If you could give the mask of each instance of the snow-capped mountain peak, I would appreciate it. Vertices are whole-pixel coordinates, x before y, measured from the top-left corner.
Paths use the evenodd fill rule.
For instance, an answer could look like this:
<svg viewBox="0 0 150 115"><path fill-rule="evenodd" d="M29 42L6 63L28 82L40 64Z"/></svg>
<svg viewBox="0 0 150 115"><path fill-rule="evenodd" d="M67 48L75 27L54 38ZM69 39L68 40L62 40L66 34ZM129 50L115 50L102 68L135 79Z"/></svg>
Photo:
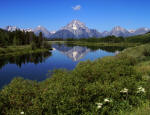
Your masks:
<svg viewBox="0 0 150 115"><path fill-rule="evenodd" d="M51 34L55 34L57 32L55 31L50 31Z"/></svg>
<svg viewBox="0 0 150 115"><path fill-rule="evenodd" d="M119 26L117 26L113 28L112 31L119 31L126 32L127 30Z"/></svg>
<svg viewBox="0 0 150 115"><path fill-rule="evenodd" d="M99 38L108 36L125 37L139 35L144 34L148 32L150 32L150 29L148 28L141 28L134 30L128 30L119 26L114 27L111 31L106 31L102 32L96 31L98 30L88 28L85 24L78 20L72 20L70 23L60 29L61 30L55 31L48 31L47 29L40 25L38 26L33 30L29 28L25 29L20 29L15 26L8 26L2 29L13 32L11 31L19 30L27 32L33 32L37 35L39 35L40 32L42 32L44 37L49 38L64 38L62 39L71 38L77 38L75 39L84 38L90 38L94 37Z"/></svg>
<svg viewBox="0 0 150 115"><path fill-rule="evenodd" d="M77 30L77 26L74 24L72 29Z"/></svg>
<svg viewBox="0 0 150 115"><path fill-rule="evenodd" d="M78 20L74 20L66 26L61 29L73 30L77 30L81 28L87 28L84 23L83 23Z"/></svg>
<svg viewBox="0 0 150 115"><path fill-rule="evenodd" d="M19 30L19 28L15 26L6 26L4 29L4 30L12 32L18 30Z"/></svg>
<svg viewBox="0 0 150 115"><path fill-rule="evenodd" d="M37 28L45 28L43 26L39 25L38 24Z"/></svg>
<svg viewBox="0 0 150 115"><path fill-rule="evenodd" d="M150 29L148 28L143 28L145 27L137 29L134 33L134 35L139 35L144 34L150 31Z"/></svg>
<svg viewBox="0 0 150 115"><path fill-rule="evenodd" d="M27 32L31 32L34 31L30 28L26 28L28 29L23 29L21 30Z"/></svg>
<svg viewBox="0 0 150 115"><path fill-rule="evenodd" d="M102 37L101 32L100 34L97 30L93 29L88 29L90 28L86 27L86 25L78 20L72 20L70 23L65 26L60 30L56 32L56 33L51 36L51 38L78 38L76 39L82 38L97 37Z"/></svg>
<svg viewBox="0 0 150 115"><path fill-rule="evenodd" d="M38 25L40 26L38 26L34 29L34 33L37 35L39 35L40 32L42 32L43 36L48 38L52 35L51 34L45 27Z"/></svg>
<svg viewBox="0 0 150 115"><path fill-rule="evenodd" d="M131 33L133 33L137 30L130 29L132 30L127 30Z"/></svg>
<svg viewBox="0 0 150 115"><path fill-rule="evenodd" d="M113 35L118 37L123 36L121 37L125 37L129 36L130 32L129 34L129 31L124 28L120 27L121 26L117 26L115 27L110 31L109 35Z"/></svg>
<svg viewBox="0 0 150 115"><path fill-rule="evenodd" d="M69 24L71 25L72 23L73 26L85 28L86 27L84 23L83 23L78 20L74 20Z"/></svg>
<svg viewBox="0 0 150 115"><path fill-rule="evenodd" d="M150 29L149 28L145 28L144 27L145 31L150 31Z"/></svg>

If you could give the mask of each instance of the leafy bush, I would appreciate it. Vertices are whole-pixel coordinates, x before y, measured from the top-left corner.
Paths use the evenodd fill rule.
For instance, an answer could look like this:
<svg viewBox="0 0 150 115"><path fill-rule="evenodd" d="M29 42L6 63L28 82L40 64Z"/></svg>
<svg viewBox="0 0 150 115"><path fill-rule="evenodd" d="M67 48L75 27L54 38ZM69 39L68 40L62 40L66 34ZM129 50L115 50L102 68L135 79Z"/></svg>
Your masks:
<svg viewBox="0 0 150 115"><path fill-rule="evenodd" d="M135 71L134 66L137 62L135 58L132 58L125 55L120 55L113 57L107 57L93 61L94 62L88 61L79 63L76 68L72 71L62 70L55 70L52 75L52 77L42 82L38 83L20 78L15 79L7 86L0 92L0 114L19 114L23 111L26 114L34 114L38 115L45 114L51 114L49 115L59 114L57 115L64 114L78 115L82 114L84 115L99 114L117 114L118 112L127 110L129 111L136 107L140 106L144 102L149 99L150 90L147 86L148 82L145 82L142 78L142 76Z"/></svg>
<svg viewBox="0 0 150 115"><path fill-rule="evenodd" d="M146 56L150 56L150 49L148 48L144 48L143 55Z"/></svg>
<svg viewBox="0 0 150 115"><path fill-rule="evenodd" d="M39 96L40 92L38 87L39 87L37 83L33 81L25 80L21 78L17 78L13 80L12 81L7 87L6 87L2 90L0 94L2 104L0 104L1 106L1 114L18 114L23 111L26 111L24 112L28 113L28 111L36 111L32 108L33 106L34 105L32 101Z"/></svg>

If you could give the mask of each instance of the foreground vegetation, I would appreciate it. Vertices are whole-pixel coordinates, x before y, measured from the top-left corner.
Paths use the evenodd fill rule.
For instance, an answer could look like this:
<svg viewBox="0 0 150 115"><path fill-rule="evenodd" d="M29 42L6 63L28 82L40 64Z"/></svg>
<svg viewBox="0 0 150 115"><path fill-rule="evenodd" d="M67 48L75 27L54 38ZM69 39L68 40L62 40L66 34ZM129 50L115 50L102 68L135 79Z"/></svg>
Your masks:
<svg viewBox="0 0 150 115"><path fill-rule="evenodd" d="M149 80L150 73L148 70L143 72L142 69L146 65L149 67L148 65L150 57L150 44L139 46L133 48L129 48L121 53L113 57L106 57L92 61L88 61L79 63L75 69L71 71L65 70L56 70L49 73L51 77L42 82L31 81L29 80L25 80L22 78L15 78L9 85L4 87L0 92L0 114L13 115L23 113L27 115L56 114L60 115L66 114L77 115L81 114L85 115L89 115L96 114L94 115L105 114L127 114L135 110L139 113L143 110L146 111L145 113L149 112L149 108L148 103L146 103L150 101L150 87ZM137 108L139 107L143 108L140 110ZM146 107L143 105L147 105Z"/></svg>

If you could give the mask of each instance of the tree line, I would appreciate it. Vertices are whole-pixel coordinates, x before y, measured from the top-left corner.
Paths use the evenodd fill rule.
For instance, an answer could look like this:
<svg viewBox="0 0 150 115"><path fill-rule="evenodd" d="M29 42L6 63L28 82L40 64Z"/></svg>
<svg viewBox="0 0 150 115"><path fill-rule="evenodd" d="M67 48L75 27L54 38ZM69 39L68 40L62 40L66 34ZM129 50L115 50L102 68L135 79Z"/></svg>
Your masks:
<svg viewBox="0 0 150 115"><path fill-rule="evenodd" d="M76 41L91 42L95 42L110 43L125 43L123 42L130 43L146 43L150 42L150 32L147 33L143 35L141 35L126 37L122 37L110 36L99 38L94 37L92 38L82 38L78 39L74 38L62 39L63 38L56 39L52 39L52 41Z"/></svg>
<svg viewBox="0 0 150 115"><path fill-rule="evenodd" d="M3 48L5 47L15 45L13 46L26 45L31 45L32 47L32 49L41 48L48 48L48 46L45 41L46 41L46 38L43 37L42 32L39 33L39 36L37 36L32 32L27 32L19 30L17 30L12 32L6 31L2 29L0 29L0 47L4 47Z"/></svg>

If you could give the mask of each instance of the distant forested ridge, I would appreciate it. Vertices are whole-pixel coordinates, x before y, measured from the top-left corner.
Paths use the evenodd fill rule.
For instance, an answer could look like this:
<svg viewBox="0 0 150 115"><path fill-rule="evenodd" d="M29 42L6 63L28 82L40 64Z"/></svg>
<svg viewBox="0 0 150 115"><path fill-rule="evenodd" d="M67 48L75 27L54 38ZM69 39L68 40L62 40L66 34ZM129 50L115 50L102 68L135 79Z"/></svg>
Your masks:
<svg viewBox="0 0 150 115"><path fill-rule="evenodd" d="M68 41L76 41L91 42L95 42L110 43L120 43L124 42L129 43L146 43L150 42L150 32L147 33L143 35L140 35L128 37L123 37L109 36L101 38L85 38L77 39L73 38L63 39L62 38L56 39L51 39L54 41L63 41L61 40Z"/></svg>

